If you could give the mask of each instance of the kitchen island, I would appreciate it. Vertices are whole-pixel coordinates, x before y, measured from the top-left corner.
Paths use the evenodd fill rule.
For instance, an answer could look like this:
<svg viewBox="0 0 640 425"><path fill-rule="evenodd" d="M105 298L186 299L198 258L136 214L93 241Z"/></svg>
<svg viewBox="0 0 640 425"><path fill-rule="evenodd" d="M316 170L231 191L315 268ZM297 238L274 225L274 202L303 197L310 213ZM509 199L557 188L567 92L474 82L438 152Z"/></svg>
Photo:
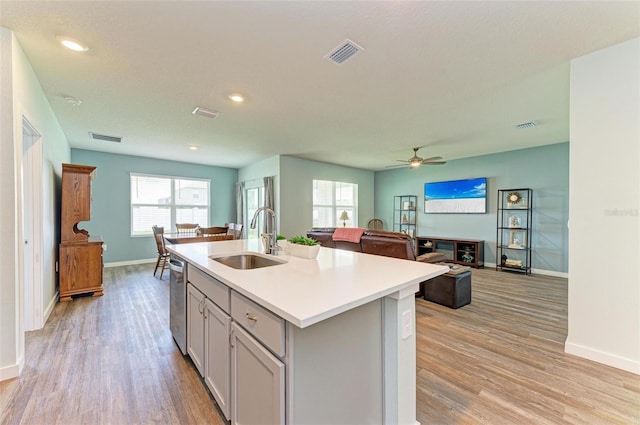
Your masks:
<svg viewBox="0 0 640 425"><path fill-rule="evenodd" d="M186 260L189 285L187 322L189 353L226 417L234 423L250 422L299 424L364 423L379 424L416 424L416 390L415 295L421 282L447 272L447 267L321 247L318 258L311 260L285 255L274 257L283 264L251 270L239 270L217 262L213 258L238 253L261 253L261 247L258 240L236 240L169 246L169 250ZM211 324L200 326L199 314L206 319L216 318ZM199 341L201 332L205 340Z"/></svg>

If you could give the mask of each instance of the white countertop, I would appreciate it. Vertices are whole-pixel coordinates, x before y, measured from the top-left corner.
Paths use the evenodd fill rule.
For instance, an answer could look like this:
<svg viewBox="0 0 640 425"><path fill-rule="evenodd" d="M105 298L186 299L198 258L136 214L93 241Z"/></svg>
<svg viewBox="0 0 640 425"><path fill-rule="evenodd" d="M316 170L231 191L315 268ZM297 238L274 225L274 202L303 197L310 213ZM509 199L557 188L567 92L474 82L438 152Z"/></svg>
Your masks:
<svg viewBox="0 0 640 425"><path fill-rule="evenodd" d="M237 270L213 260L208 257L241 252L261 252L260 240L233 240L216 242L167 245L168 249L182 257L190 263L298 327L303 328L377 299L405 290L415 288L416 284L447 272L449 267L379 256L356 253L348 251L322 247L317 259L304 259L280 253L276 258L287 262L280 265L249 270Z"/></svg>

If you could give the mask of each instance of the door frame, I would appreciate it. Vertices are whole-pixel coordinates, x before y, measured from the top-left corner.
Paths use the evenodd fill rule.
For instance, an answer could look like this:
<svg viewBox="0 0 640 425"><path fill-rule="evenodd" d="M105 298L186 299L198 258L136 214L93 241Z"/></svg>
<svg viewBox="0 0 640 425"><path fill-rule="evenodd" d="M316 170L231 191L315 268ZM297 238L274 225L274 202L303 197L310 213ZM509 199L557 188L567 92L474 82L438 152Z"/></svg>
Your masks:
<svg viewBox="0 0 640 425"><path fill-rule="evenodd" d="M38 329L44 327L43 296L43 282L44 270L42 262L43 256L43 196L42 135L27 117L23 115L21 135L22 139L20 155L20 171L18 175L20 192L19 203L19 218L20 222L18 229L20 242L18 251L19 261L19 320L22 332ZM32 240L26 243L24 226L31 224L25 222L25 211L27 207L31 209ZM29 282L25 277L26 266L30 268L29 273L33 277ZM29 199L24 199L26 194ZM24 170L25 165L28 169Z"/></svg>

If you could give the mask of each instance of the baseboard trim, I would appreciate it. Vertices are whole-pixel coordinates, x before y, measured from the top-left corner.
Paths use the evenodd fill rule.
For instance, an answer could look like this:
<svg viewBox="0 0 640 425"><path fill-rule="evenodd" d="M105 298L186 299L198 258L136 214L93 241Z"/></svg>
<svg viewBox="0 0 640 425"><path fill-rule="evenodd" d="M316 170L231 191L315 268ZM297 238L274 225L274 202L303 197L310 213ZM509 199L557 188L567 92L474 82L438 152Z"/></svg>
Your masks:
<svg viewBox="0 0 640 425"><path fill-rule="evenodd" d="M532 273L535 274L550 276L555 277L568 278L569 274L565 272L560 272L551 270L537 269L533 269L532 267ZM485 268L495 268L497 264L493 263L484 263Z"/></svg>
<svg viewBox="0 0 640 425"><path fill-rule="evenodd" d="M570 354L626 371L639 375L640 375L640 360L635 360L621 357L617 355L605 352L578 344L567 341L565 343L565 352Z"/></svg>
<svg viewBox="0 0 640 425"><path fill-rule="evenodd" d="M46 324L58 301L59 294L59 290L56 290L56 292L45 310L42 324L41 329Z"/></svg>
<svg viewBox="0 0 640 425"><path fill-rule="evenodd" d="M0 382L18 377L24 366L24 355L18 360L17 364L7 366L0 368Z"/></svg>
<svg viewBox="0 0 640 425"><path fill-rule="evenodd" d="M105 263L104 266L105 268L110 267L114 267L132 265L154 263L157 261L157 258L153 258L151 259L144 259L127 261L115 262Z"/></svg>

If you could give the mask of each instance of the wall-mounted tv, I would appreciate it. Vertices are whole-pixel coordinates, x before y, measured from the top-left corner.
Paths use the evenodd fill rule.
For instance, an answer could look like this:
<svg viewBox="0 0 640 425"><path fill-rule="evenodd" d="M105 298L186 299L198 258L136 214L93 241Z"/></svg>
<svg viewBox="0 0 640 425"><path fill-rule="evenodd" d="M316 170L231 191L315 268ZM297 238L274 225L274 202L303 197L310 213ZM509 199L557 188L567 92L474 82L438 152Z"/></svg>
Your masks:
<svg viewBox="0 0 640 425"><path fill-rule="evenodd" d="M486 193L486 178L474 178L474 179L434 182L427 182L424 186L425 213L486 213L487 198Z"/></svg>

